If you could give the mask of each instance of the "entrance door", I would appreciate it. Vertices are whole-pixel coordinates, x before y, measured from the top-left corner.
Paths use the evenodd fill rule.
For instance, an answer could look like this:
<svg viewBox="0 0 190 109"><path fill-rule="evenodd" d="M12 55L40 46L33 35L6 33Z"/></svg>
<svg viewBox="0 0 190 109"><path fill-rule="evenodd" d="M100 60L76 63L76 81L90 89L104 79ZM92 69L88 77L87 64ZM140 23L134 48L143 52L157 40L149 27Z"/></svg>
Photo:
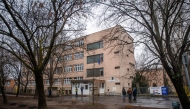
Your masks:
<svg viewBox="0 0 190 109"><path fill-rule="evenodd" d="M99 94L104 94L104 93L105 89L104 91L105 87L104 89L105 83L102 82L100 83Z"/></svg>
<svg viewBox="0 0 190 109"><path fill-rule="evenodd" d="M83 91L83 95L89 95L89 84L83 84L83 88L84 86Z"/></svg>

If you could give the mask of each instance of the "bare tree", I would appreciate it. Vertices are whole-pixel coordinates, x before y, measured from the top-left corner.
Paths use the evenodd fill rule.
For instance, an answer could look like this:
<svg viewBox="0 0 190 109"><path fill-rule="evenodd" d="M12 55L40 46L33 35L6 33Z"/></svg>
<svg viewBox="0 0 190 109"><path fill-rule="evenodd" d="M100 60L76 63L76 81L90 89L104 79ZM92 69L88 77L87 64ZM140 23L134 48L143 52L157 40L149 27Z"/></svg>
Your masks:
<svg viewBox="0 0 190 109"><path fill-rule="evenodd" d="M49 1L27 0L14 0L16 1L8 0L2 0L0 3L0 20L1 26L0 31L1 37L0 41L1 45L1 48L13 54L17 58L29 69L34 72L36 84L36 88L38 89L38 109L43 109L47 108L44 90L43 79L43 71L47 64L51 55L52 51L55 46L56 42L61 36L65 31L71 31L66 35L71 37L72 33L83 30L85 26L84 26L79 22L86 17L85 13L89 11L89 4L83 0L65 0L61 1L53 0ZM22 59L19 57L15 48L19 47L20 45L24 52Z"/></svg>
<svg viewBox="0 0 190 109"><path fill-rule="evenodd" d="M1 57L0 62L0 89L2 93L3 98L3 102L6 103L7 103L7 100L6 95L4 89L5 89L5 85L6 81L10 76L9 73L10 75L9 71L9 67L6 65L9 64L10 60L9 61L10 56L5 50L1 49L0 50L1 50L0 55L0 59Z"/></svg>
<svg viewBox="0 0 190 109"><path fill-rule="evenodd" d="M190 102L184 89L183 78L184 78L182 68L182 55L189 50L190 42L189 44L190 21L189 17L190 13L190 6L183 0L138 0L139 1L133 0L122 0L114 1L116 0L111 0L108 2L102 2L105 6L106 9L104 13L104 22L108 22L112 21L112 24L120 24L124 26L128 32L134 35L136 43L145 45L152 54L156 59L160 60L166 72L170 78L175 88L183 108L184 109L190 109ZM123 43L127 45L127 42Z"/></svg>

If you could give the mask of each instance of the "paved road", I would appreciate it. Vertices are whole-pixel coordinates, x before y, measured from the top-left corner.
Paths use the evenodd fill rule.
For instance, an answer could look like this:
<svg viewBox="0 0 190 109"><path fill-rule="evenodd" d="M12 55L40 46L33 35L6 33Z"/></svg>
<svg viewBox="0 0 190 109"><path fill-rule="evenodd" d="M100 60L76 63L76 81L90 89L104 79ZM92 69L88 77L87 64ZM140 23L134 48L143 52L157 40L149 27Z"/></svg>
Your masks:
<svg viewBox="0 0 190 109"><path fill-rule="evenodd" d="M109 103L116 105L121 105L130 104L134 106L152 107L167 108L173 109L172 108L172 102L179 102L179 99L177 98L169 97L165 98L167 97L153 97L147 96L149 97L143 96L137 97L137 100L132 102L133 103L129 103L128 98L126 98L126 102L124 102L122 101L122 97L120 96L96 96L95 98L95 102L105 104L111 104ZM79 100L83 102L90 102L88 101L92 102L92 97L86 96L88 97L80 97L80 96L76 98L75 96L64 96L64 100ZM59 99L59 98L60 97L56 98Z"/></svg>

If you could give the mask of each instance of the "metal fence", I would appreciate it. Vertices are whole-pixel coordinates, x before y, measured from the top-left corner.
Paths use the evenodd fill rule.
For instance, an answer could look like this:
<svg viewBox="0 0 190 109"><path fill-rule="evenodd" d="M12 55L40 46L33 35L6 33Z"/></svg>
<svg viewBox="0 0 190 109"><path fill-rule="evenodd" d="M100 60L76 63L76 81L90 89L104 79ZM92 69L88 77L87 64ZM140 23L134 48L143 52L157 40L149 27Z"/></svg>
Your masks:
<svg viewBox="0 0 190 109"><path fill-rule="evenodd" d="M140 87L138 88L137 89L137 93L140 94L150 94L150 88L148 87ZM176 92L174 88L170 87L168 87L168 93L169 95L176 94ZM190 92L188 91L187 90L188 93L187 94Z"/></svg>
<svg viewBox="0 0 190 109"><path fill-rule="evenodd" d="M137 88L137 91L138 95L149 95L150 93L150 88L148 87L141 87ZM35 94L35 89L27 89L25 93L23 89L20 89L20 94ZM6 89L5 87L5 92L8 93L16 93L18 89L16 87L10 88L12 87L7 87ZM168 94L171 95L176 95L176 92L174 88L172 87L168 87ZM121 93L111 92L105 92L104 95L121 95ZM53 90L52 93L54 96L58 96L60 93L59 94L60 90ZM190 95L190 91L188 86L184 86L184 87L186 94ZM46 90L45 89L45 94L48 95L48 91Z"/></svg>

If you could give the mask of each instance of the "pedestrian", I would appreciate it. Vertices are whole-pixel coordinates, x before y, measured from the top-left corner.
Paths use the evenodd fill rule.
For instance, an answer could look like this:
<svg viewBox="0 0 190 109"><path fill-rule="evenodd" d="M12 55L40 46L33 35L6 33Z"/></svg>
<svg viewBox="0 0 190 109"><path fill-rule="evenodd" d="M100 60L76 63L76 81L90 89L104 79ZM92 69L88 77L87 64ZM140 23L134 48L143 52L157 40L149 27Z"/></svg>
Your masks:
<svg viewBox="0 0 190 109"><path fill-rule="evenodd" d="M77 86L75 90L76 92L76 97L78 97L78 90Z"/></svg>
<svg viewBox="0 0 190 109"><path fill-rule="evenodd" d="M126 92L125 88L123 86L122 92L123 102L125 102Z"/></svg>
<svg viewBox="0 0 190 109"><path fill-rule="evenodd" d="M131 102L132 96L132 89L130 87L127 92L129 97L129 102Z"/></svg>
<svg viewBox="0 0 190 109"><path fill-rule="evenodd" d="M52 90L50 88L48 92L48 97L52 97Z"/></svg>
<svg viewBox="0 0 190 109"><path fill-rule="evenodd" d="M81 86L81 95L83 95L83 86Z"/></svg>
<svg viewBox="0 0 190 109"><path fill-rule="evenodd" d="M133 95L134 99L132 100L136 100L137 92L137 88L135 86L133 89Z"/></svg>

